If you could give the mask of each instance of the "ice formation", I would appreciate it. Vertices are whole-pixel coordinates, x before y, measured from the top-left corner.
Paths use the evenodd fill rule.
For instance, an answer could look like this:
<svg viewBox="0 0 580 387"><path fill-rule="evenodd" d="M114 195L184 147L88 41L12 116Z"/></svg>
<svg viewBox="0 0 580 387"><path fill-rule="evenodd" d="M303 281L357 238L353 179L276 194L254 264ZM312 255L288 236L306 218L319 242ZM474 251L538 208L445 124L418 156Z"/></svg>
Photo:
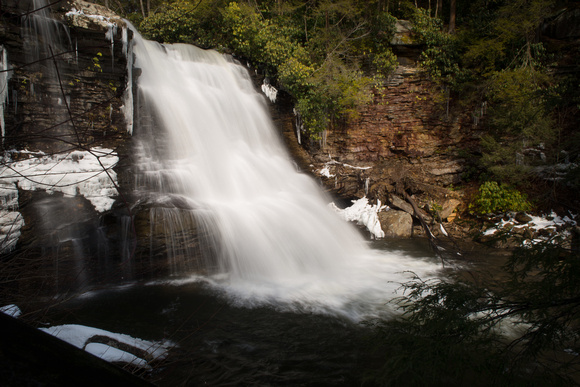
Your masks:
<svg viewBox="0 0 580 387"><path fill-rule="evenodd" d="M376 205L370 205L367 198L365 197L357 200L353 200L353 205L347 208L343 209L338 208L334 203L329 204L344 220L355 222L360 225L365 226L374 238L382 238L385 236L378 217L379 212L389 208L386 206L382 206L380 201L378 200Z"/></svg>

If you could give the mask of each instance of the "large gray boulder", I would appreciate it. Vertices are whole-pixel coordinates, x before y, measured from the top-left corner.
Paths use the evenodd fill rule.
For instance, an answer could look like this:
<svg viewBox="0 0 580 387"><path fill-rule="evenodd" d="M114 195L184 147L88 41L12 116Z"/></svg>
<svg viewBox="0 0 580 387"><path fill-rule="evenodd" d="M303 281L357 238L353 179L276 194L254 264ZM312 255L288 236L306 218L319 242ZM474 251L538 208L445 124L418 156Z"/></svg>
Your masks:
<svg viewBox="0 0 580 387"><path fill-rule="evenodd" d="M412 236L412 229L413 221L411 215L404 211L392 210L378 213L381 226L386 238L408 238Z"/></svg>

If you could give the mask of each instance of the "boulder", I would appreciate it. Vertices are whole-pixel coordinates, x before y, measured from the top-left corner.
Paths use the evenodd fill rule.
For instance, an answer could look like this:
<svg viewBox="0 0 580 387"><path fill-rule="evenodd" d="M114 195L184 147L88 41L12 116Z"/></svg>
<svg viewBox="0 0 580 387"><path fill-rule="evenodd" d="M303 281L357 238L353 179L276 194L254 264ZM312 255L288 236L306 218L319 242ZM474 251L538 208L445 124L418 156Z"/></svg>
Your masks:
<svg viewBox="0 0 580 387"><path fill-rule="evenodd" d="M515 219L518 223L523 224L530 222L532 219L530 216L523 212L519 212L515 215Z"/></svg>
<svg viewBox="0 0 580 387"><path fill-rule="evenodd" d="M413 221L411 215L407 212L395 210L389 210L378 214L382 229L386 238L408 238L412 236Z"/></svg>
<svg viewBox="0 0 580 387"><path fill-rule="evenodd" d="M456 199L449 199L443 204L442 209L439 214L440 217L442 221L449 219L449 218L454 212L461 203L462 202Z"/></svg>

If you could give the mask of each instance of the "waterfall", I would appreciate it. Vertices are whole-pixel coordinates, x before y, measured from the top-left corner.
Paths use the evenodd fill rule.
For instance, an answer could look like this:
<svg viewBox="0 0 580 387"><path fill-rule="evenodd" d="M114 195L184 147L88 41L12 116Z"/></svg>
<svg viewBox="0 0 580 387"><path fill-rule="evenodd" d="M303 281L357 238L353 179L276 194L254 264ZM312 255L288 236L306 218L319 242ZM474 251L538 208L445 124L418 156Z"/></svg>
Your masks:
<svg viewBox="0 0 580 387"><path fill-rule="evenodd" d="M53 18L47 0L32 0L32 6L33 12L24 16L22 22L25 45L27 49L27 63L34 63L35 68L43 72L45 76L55 77L55 71L52 59L52 53L60 59L63 58L68 61L72 61L72 43L69 30L67 26Z"/></svg>
<svg viewBox="0 0 580 387"><path fill-rule="evenodd" d="M135 122L136 152L142 172L139 185L151 187L149 195L164 206L174 205L194 214L198 226L211 236L207 242L214 254L216 270L206 279L242 305L276 304L303 310L340 313L356 319L370 307L383 307L386 294L399 286L388 281L401 281L404 269L424 274L435 268L433 264L399 255L376 252L367 247L367 242L353 226L340 219L328 207L329 200L310 177L297 172L278 135L268 114L265 97L256 91L245 68L226 56L189 45L163 45L145 40L135 32L135 67L142 70L137 80Z"/></svg>

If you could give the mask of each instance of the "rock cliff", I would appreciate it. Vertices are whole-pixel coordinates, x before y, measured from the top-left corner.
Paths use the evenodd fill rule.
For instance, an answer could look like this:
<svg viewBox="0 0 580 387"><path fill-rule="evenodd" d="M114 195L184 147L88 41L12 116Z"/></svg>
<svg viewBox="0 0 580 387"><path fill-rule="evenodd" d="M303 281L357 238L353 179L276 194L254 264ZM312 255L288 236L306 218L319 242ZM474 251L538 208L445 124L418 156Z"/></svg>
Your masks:
<svg viewBox="0 0 580 387"><path fill-rule="evenodd" d="M168 214L164 209L154 209L133 196L136 174L132 158L135 152L131 134L132 124L133 73L126 70L132 58L130 49L131 33L123 20L105 8L78 0L51 2L40 0L2 0L2 24L0 28L0 48L2 60L2 144L4 155L1 165L0 241L2 282L0 301L16 302L15 293L25 299L38 294L61 294L102 283L142 279L180 269L185 255L198 256L195 237L188 239L187 246L179 245L185 234L196 235L195 225L189 225L186 231L165 228L163 223Z"/></svg>

